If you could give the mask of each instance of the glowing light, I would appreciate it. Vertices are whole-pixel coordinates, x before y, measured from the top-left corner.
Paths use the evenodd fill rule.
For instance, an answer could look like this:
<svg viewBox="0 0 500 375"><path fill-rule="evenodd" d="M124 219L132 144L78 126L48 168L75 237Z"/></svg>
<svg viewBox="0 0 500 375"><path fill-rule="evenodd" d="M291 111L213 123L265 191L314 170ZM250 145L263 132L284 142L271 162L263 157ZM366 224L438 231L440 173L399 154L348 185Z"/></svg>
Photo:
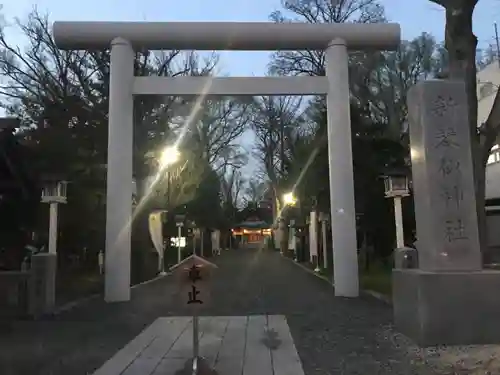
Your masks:
<svg viewBox="0 0 500 375"><path fill-rule="evenodd" d="M180 157L180 153L176 147L168 147L163 150L159 159L160 168L165 168L173 164L178 161Z"/></svg>
<svg viewBox="0 0 500 375"><path fill-rule="evenodd" d="M285 205L294 205L296 202L297 201L295 196L294 196L293 192L290 192L283 195L283 201Z"/></svg>
<svg viewBox="0 0 500 375"><path fill-rule="evenodd" d="M415 147L411 147L413 148L410 148L410 152L411 160L414 161L418 161L422 156L422 151L419 149Z"/></svg>

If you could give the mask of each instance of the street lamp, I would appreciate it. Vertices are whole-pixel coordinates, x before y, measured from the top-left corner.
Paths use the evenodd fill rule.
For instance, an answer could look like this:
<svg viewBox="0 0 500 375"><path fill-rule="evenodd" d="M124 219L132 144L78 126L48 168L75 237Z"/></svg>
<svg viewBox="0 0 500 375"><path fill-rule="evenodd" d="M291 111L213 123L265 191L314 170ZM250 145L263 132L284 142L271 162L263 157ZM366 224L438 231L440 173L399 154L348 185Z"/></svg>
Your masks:
<svg viewBox="0 0 500 375"><path fill-rule="evenodd" d="M158 160L158 163L160 168L160 172L166 169L167 185L167 210L170 203L170 171L168 168L179 160L180 156L180 153L177 147L173 146L170 146L163 149Z"/></svg>
<svg viewBox="0 0 500 375"><path fill-rule="evenodd" d="M409 195L409 183L408 174L406 169L389 169L384 176L385 193L385 197L394 199L395 220L396 230L396 242L397 248L404 248L404 234L402 208L402 198Z"/></svg>
<svg viewBox="0 0 500 375"><path fill-rule="evenodd" d="M169 147L166 147L161 153L159 160L159 164L161 169L163 169L175 163L179 160L180 156L180 152L178 151L177 147L173 146Z"/></svg>
<svg viewBox="0 0 500 375"><path fill-rule="evenodd" d="M278 223L280 248L280 252L283 256L287 250L288 245L287 230L288 225L282 212L279 219ZM284 194L282 198L283 202L283 206L284 206L282 210L287 206L293 206L296 204L297 200L293 192L289 192Z"/></svg>
<svg viewBox="0 0 500 375"><path fill-rule="evenodd" d="M283 199L284 205L287 205L292 206L296 204L297 200L293 192L289 192L283 195Z"/></svg>
<svg viewBox="0 0 500 375"><path fill-rule="evenodd" d="M177 147L174 146L170 146L163 149L158 160L158 164L160 169L159 174L166 169L166 206L166 211L163 215L164 219L171 216L170 215L170 169L169 167L176 163L180 158L180 153ZM164 246L161 257L161 268L160 275L165 275L166 273L164 267L164 255L165 257L166 246ZM178 260L180 264L180 249L179 249ZM168 242L167 242L170 248L170 236Z"/></svg>

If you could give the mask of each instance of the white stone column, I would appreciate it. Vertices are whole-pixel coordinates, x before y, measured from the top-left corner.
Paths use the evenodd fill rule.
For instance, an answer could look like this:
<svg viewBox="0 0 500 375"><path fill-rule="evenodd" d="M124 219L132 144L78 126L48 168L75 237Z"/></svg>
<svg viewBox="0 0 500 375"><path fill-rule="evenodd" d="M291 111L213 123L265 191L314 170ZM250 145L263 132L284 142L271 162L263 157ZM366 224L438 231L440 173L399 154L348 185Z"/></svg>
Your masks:
<svg viewBox="0 0 500 375"><path fill-rule="evenodd" d="M133 136L133 98L132 91L134 76L134 52L129 42L121 38L115 38L111 44L108 137L107 190L106 223L105 280L105 300L109 302L130 301L131 227L132 199L133 189L132 178Z"/></svg>
<svg viewBox="0 0 500 375"><path fill-rule="evenodd" d="M294 219L290 219L289 239L288 244L288 250L292 250L295 255L296 253L296 240L295 231L296 233L295 226L295 221Z"/></svg>
<svg viewBox="0 0 500 375"><path fill-rule="evenodd" d="M327 113L328 147L330 186L332 240L334 245L333 257L334 271L334 287L336 296L355 297L359 296L358 268L357 255L354 192L352 152L350 117L350 97L348 73L348 55L344 40L334 39L326 50L326 74L329 84L329 88L327 96Z"/></svg>
<svg viewBox="0 0 500 375"><path fill-rule="evenodd" d="M310 212L309 235L309 248L310 262L316 266L318 258L318 250L317 221L318 223L317 216L317 211L312 211Z"/></svg>
<svg viewBox="0 0 500 375"><path fill-rule="evenodd" d="M394 199L395 220L396 232L396 247L398 248L402 248L405 246L404 241L404 229L403 225L402 202L402 197L397 195Z"/></svg>
<svg viewBox="0 0 500 375"><path fill-rule="evenodd" d="M322 239L323 259L323 265L324 269L328 269L328 257L327 236L327 216L324 212L320 214L321 227Z"/></svg>
<svg viewBox="0 0 500 375"><path fill-rule="evenodd" d="M49 208L49 234L48 253L56 255L57 253L57 248L58 226L58 203L54 202L51 202Z"/></svg>

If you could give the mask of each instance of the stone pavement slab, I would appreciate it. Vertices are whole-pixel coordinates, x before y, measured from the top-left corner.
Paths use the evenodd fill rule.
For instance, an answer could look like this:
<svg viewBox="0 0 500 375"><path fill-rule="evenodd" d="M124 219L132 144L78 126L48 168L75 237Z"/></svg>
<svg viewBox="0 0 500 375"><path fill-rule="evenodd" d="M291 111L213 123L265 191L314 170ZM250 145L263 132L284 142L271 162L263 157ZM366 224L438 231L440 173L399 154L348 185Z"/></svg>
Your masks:
<svg viewBox="0 0 500 375"><path fill-rule="evenodd" d="M251 316L234 316L200 317L200 354L219 375L304 375L301 363L284 315L253 315ZM97 370L93 375L175 375L192 357L192 319L188 317L164 317L156 320Z"/></svg>

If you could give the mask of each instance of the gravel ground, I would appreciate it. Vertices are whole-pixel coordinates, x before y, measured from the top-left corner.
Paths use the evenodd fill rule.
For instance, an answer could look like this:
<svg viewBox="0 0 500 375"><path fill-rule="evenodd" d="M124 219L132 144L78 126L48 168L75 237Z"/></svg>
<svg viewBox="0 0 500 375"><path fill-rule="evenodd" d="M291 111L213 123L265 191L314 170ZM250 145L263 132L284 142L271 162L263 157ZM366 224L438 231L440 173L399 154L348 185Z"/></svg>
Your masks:
<svg viewBox="0 0 500 375"><path fill-rule="evenodd" d="M333 297L332 288L324 281L306 272L276 253L244 250L225 253L215 261L220 266L213 278L211 305L203 312L207 315L286 314L306 375L333 374L359 375L392 374L500 374L494 370L498 347L444 348L419 350L405 337L394 332L391 324L392 314L390 307L374 299L364 298L352 300ZM133 289L131 303L104 304L99 298L52 318L34 322L19 321L13 324L0 324L0 375L83 375L90 374L148 325L161 316L190 315L175 297L178 288L173 278L166 278Z"/></svg>

